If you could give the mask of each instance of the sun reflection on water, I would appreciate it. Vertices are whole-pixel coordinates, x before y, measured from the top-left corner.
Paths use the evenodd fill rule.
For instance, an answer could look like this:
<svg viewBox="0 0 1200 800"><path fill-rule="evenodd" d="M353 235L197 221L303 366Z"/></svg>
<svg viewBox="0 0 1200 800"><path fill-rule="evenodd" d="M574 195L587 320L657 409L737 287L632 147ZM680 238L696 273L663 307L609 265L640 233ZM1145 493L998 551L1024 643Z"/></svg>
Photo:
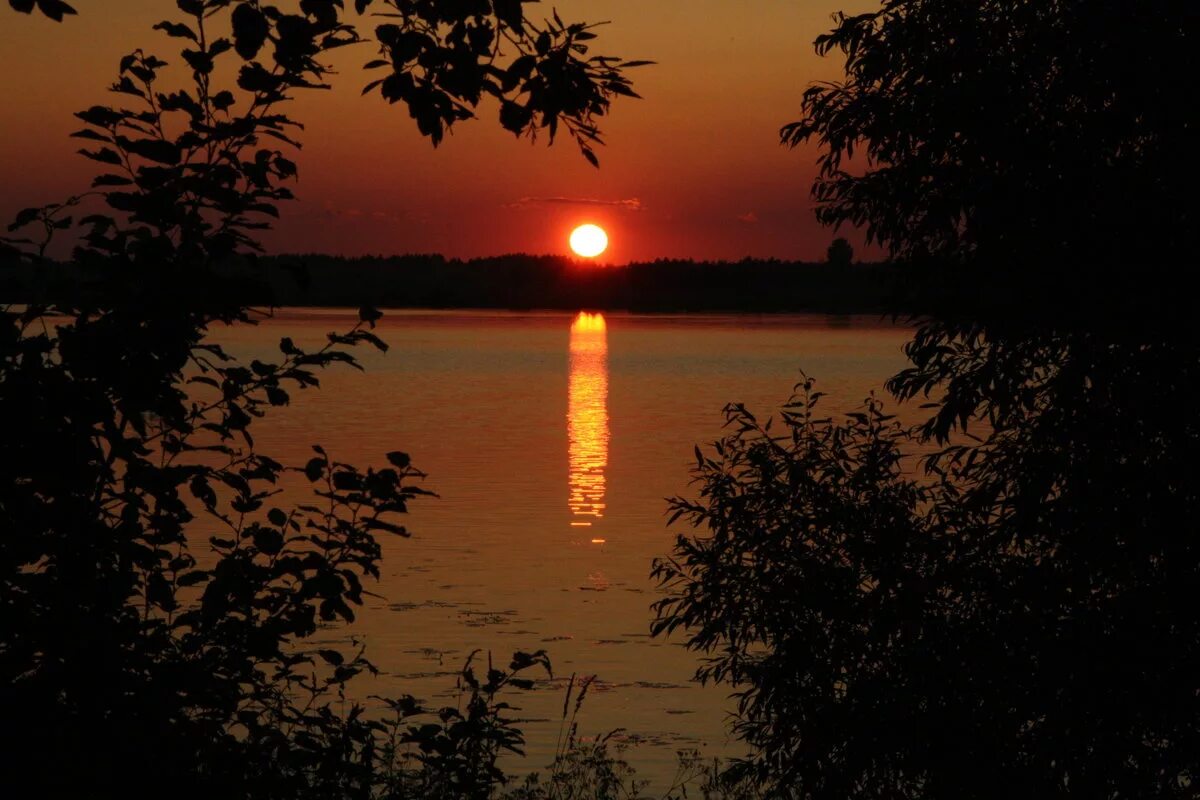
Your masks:
<svg viewBox="0 0 1200 800"><path fill-rule="evenodd" d="M609 434L607 403L607 385L608 381L606 324L603 315L581 312L571 325L568 399L569 487L568 506L572 516L571 526L588 528L605 515L605 470L607 466Z"/></svg>

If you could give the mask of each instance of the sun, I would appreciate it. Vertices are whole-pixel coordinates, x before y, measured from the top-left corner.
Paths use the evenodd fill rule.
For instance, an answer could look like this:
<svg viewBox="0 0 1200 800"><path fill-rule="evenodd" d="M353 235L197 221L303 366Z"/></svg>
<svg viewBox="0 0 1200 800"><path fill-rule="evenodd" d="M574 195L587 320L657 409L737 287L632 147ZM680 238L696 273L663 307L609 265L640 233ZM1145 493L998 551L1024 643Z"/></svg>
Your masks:
<svg viewBox="0 0 1200 800"><path fill-rule="evenodd" d="M609 241L607 233L600 227L594 224L584 224L574 229L570 236L569 242L572 250L578 255L585 258L594 258L602 254L607 249Z"/></svg>

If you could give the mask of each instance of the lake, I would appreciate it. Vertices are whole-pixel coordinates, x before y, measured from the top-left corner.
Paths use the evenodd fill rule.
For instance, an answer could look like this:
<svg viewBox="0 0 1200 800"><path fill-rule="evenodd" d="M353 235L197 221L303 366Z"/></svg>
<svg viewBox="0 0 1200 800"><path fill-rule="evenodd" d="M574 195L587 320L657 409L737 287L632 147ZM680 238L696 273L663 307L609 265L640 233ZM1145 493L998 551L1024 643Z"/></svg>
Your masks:
<svg viewBox="0 0 1200 800"><path fill-rule="evenodd" d="M636 745L625 755L641 774L657 783L669 780L679 748L726 755L740 752L727 735L728 690L690 683L697 659L676 640L650 639L648 632L656 589L648 577L652 558L669 553L674 533L666 528L666 497L688 493L693 447L721 437L724 405L737 400L764 418L787 400L802 370L816 378L829 414L850 411L901 367L908 329L872 317L784 316L722 316L402 311L387 313L376 331L391 347L387 353L361 351L364 373L341 367L322 374L322 390L293 393L293 403L254 426L260 450L290 463L303 463L320 443L333 458L362 465L384 463L384 452L403 449L428 476L424 486L440 495L415 503L406 522L414 536L384 540L383 578L350 632L364 642L381 675L361 678L355 691L363 696L413 693L437 705L455 702L455 677L467 655L478 648L505 663L513 650L548 650L556 679L509 698L525 723L530 758L513 772L541 767L550 759L558 736L565 684L572 674L597 676L581 713L581 732L591 736L622 728L619 739ZM243 356L277 357L279 337L288 336L303 346L323 342L325 332L346 330L358 319L352 310L291 309L256 327L242 326L215 336Z"/></svg>

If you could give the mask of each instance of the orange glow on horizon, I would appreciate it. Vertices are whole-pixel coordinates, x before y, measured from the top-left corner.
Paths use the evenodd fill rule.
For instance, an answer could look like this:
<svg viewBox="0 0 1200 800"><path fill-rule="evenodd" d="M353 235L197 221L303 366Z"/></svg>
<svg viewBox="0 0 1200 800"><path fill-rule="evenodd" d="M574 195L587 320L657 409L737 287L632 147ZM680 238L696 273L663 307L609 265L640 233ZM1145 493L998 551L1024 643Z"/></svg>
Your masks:
<svg viewBox="0 0 1200 800"><path fill-rule="evenodd" d="M778 147L778 127L797 116L799 95L805 84L842 79L843 61L797 45L829 31L831 13L868 11L879 3L828 1L760 4L749 14L745 3L707 3L701 13L684 1L633 3L576 0L559 8L571 23L611 20L593 44L595 53L654 60L657 66L629 71L641 100L620 97L602 121L601 170L594 169L567 136L548 149L512 135L487 114L461 125L435 156L404 108L358 92L368 77L359 48L339 48L330 54L333 90L300 92L277 109L305 125L302 153L288 155L301 169L296 201L280 204L281 217L261 236L268 253L322 253L350 256L432 253L465 259L524 252L572 254L566 240L574 226L592 221L613 235L601 260L619 264L669 258L737 261L747 256L822 260L832 235L805 209L819 151L815 141L794 150ZM161 92L189 88L190 74L178 51L194 43L165 37L150 27L160 20L184 21L171 4L158 0L72 3L81 13L60 24L8 11L0 17L0 104L14 121L0 127L0 219L7 223L19 211L86 191L100 166L78 155L75 112L105 101L121 56L141 47L172 63L162 74ZM553 10L545 4L523 6L537 24ZM704 98L736 98L736 102L704 102L704 125L697 125L694 111ZM214 88L236 88L235 74L214 73ZM62 259L70 256L69 238L56 233ZM351 14L351 21L370 33L369 18ZM855 233L850 239L860 254L871 253ZM396 186L420 186L420 193L397 191ZM235 90L239 109L250 97Z"/></svg>
<svg viewBox="0 0 1200 800"><path fill-rule="evenodd" d="M607 407L607 354L606 323L603 315L582 312L576 316L570 330L568 405L568 508L575 519L570 523L574 527L591 526L591 521L604 517L609 433Z"/></svg>

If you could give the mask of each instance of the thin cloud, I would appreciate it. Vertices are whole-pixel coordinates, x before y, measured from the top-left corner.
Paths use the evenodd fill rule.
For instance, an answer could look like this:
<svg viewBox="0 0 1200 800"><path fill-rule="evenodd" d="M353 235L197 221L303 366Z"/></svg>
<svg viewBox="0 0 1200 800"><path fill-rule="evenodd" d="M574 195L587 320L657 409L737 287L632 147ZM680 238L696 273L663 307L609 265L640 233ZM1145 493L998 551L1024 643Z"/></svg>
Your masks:
<svg viewBox="0 0 1200 800"><path fill-rule="evenodd" d="M561 197L525 197L504 206L508 208L520 209L538 205L577 205L615 207L632 212L642 211L644 207L640 199L636 197L627 199L609 200L594 198L577 198Z"/></svg>
<svg viewBox="0 0 1200 800"><path fill-rule="evenodd" d="M342 208L326 200L321 211L316 213L321 217L327 220L361 220L365 219L380 220L403 220L408 219L410 215L404 211L366 210L358 208Z"/></svg>

